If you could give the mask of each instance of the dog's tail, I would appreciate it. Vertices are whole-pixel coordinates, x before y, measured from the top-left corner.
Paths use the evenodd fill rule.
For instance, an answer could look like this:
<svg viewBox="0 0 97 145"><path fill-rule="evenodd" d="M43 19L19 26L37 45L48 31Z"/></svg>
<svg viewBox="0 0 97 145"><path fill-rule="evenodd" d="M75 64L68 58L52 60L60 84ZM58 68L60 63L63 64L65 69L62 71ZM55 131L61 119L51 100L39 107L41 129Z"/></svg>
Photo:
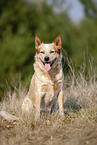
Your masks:
<svg viewBox="0 0 97 145"><path fill-rule="evenodd" d="M21 119L21 117L17 117L8 113L9 112L4 111L0 111L0 116L1 116L5 119L11 122L14 121L22 120Z"/></svg>

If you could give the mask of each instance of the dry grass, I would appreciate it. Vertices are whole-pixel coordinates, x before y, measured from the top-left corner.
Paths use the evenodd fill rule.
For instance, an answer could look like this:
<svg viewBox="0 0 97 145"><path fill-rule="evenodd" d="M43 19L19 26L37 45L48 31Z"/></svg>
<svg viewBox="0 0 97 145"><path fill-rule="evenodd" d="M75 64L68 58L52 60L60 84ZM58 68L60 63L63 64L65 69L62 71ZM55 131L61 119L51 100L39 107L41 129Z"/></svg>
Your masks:
<svg viewBox="0 0 97 145"><path fill-rule="evenodd" d="M26 145L32 144L39 145L54 145L60 144L71 145L87 145L85 144L92 145L90 144L95 145L97 144L97 84L95 76L91 77L87 82L86 80L83 74L84 73L79 72L79 75L75 76L74 72L71 67L71 73L69 76L65 77L65 91L64 97L65 99L64 104L65 118L63 118L63 119L59 117L58 111L55 112L51 114L45 114L47 113L41 114L40 120L35 124L33 124L33 119L29 116L18 122L9 122L5 120L1 117L0 120L0 144L3 145L19 145L17 144ZM14 114L19 117L22 116L21 107L21 105L26 93L25 88L23 89L22 90L20 86L19 88L15 88L13 94L10 89L7 93L6 97L0 104L0 110L5 110L12 114ZM68 87L66 87L67 83Z"/></svg>

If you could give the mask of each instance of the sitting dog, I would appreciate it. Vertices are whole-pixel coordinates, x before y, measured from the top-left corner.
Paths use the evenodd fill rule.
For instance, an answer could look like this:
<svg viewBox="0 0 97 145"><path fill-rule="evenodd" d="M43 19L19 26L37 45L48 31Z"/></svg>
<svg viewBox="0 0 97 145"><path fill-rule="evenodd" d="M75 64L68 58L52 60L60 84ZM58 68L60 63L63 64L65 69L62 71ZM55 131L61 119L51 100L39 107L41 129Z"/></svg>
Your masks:
<svg viewBox="0 0 97 145"><path fill-rule="evenodd" d="M63 98L64 100L63 93L63 85L64 77L62 69L62 62L61 43L61 37L59 34L56 38L52 43L48 44L44 44L36 34L35 41L35 45L36 51L34 67L35 72L33 76L32 77L30 87L28 93L23 102L22 107L23 112L28 112L28 115L34 108L35 120L37 120L40 116L40 112L41 110L50 111L53 107L58 101L59 108L59 112L61 116L64 116L63 105Z"/></svg>

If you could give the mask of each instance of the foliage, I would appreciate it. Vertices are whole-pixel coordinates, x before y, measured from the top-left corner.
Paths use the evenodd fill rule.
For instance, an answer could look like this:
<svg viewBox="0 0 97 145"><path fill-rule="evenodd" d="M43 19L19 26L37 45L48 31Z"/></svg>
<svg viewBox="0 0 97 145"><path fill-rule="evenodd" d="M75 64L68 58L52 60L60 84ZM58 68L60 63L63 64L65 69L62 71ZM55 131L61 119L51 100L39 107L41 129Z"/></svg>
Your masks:
<svg viewBox="0 0 97 145"><path fill-rule="evenodd" d="M87 0L89 1L85 0L80 0L80 3L81 1L84 6L85 10L85 14L93 20L97 22L97 1L95 0Z"/></svg>
<svg viewBox="0 0 97 145"><path fill-rule="evenodd" d="M84 19L81 23L80 25L80 29L82 34L82 36L81 36L83 40L82 43L84 47L85 45L86 53L86 57L89 52L91 56L93 56L96 66L97 64L97 42L96 44L97 40L97 32L96 34L97 30L97 1L95 0L88 0L90 1L85 0L81 0L79 1L83 4L85 12L86 17ZM88 57L87 58L88 60Z"/></svg>
<svg viewBox="0 0 97 145"><path fill-rule="evenodd" d="M96 41L97 39L97 30L96 19L93 19L96 21L91 20L90 18L86 18L78 25L73 24L69 18L67 14L67 11L60 11L60 13L54 11L54 7L61 7L65 1L61 0L61 3L53 1L52 5L48 5L46 1L40 2L38 0L35 2L36 1L14 0L0 0L0 67L0 97L4 96L1 92L3 92L6 87L5 88L6 84L7 81L10 86L9 81L10 83L16 79L17 79L19 74L21 73L21 78L25 84L29 86L30 80L33 73L34 72L33 67L35 51L34 42L34 38L37 33L44 43L47 42L52 42L57 35L60 34L62 38L63 55L65 56L64 50L65 50L70 58L77 67L78 70L79 66L83 64L83 60L87 62L88 65L88 59L87 54L92 55L97 63L97 49L96 51L97 45ZM63 70L65 71L69 68L67 67ZM66 60L62 62L65 64ZM95 9L97 8L94 5ZM88 68L85 70L88 71ZM86 3L84 3L85 5L86 7Z"/></svg>

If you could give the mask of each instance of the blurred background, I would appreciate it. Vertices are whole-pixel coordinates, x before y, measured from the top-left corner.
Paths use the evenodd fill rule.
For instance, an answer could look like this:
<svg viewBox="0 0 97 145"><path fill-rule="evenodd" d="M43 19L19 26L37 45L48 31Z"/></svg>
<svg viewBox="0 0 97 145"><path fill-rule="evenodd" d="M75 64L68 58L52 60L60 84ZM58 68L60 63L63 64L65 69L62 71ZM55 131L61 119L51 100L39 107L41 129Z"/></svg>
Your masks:
<svg viewBox="0 0 97 145"><path fill-rule="evenodd" d="M40 0L0 0L0 97L3 98L5 90L10 86L14 88L14 83L18 82L17 80L21 80L22 84L29 86L30 81L33 73L34 72L33 67L35 51L34 42L35 35L37 34L41 39L44 43L48 43L54 40L59 33L62 38L62 46L65 52L63 50L63 56L66 51L68 57L72 62L77 70L82 66L84 61L87 67L90 58L94 63L96 67L97 63L97 0ZM68 66L67 69L64 69L64 72L68 70ZM63 59L63 63L65 63L64 61Z"/></svg>

